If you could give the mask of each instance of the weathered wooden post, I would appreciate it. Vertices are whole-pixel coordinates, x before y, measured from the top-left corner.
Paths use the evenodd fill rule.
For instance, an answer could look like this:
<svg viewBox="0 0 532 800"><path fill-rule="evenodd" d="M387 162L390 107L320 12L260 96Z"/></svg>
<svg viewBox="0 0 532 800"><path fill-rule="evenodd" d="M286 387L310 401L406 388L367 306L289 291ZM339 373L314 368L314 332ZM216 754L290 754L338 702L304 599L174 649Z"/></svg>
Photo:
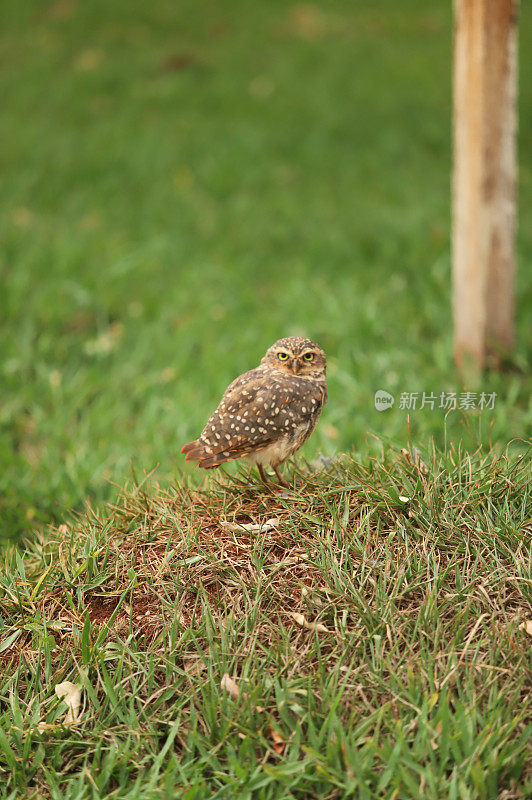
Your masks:
<svg viewBox="0 0 532 800"><path fill-rule="evenodd" d="M518 0L455 0L453 229L452 246L453 272L454 351L458 368L471 362L478 367L498 364L500 354L512 349L514 342L514 293L516 208L517 28Z"/></svg>

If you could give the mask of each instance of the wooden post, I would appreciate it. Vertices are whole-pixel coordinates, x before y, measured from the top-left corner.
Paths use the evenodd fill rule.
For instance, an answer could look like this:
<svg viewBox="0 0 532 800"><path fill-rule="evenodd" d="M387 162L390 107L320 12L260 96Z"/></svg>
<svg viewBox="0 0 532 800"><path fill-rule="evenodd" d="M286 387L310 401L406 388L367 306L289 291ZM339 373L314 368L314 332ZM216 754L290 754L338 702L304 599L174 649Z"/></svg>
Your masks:
<svg viewBox="0 0 532 800"><path fill-rule="evenodd" d="M512 349L514 342L514 312L516 149L517 59L517 0L455 0L454 110L453 236L452 240L453 276L454 348L456 364L460 367L471 361L476 367L499 364L501 355Z"/></svg>

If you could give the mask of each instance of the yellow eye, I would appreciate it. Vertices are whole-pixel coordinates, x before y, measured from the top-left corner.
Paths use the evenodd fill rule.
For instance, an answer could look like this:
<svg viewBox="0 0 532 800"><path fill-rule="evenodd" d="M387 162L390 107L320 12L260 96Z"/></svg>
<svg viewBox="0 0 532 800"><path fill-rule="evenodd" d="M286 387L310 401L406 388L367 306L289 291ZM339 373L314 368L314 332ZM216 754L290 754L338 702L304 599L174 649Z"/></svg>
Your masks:
<svg viewBox="0 0 532 800"><path fill-rule="evenodd" d="M303 359L309 362L314 360L315 354L310 352L308 352L303 355Z"/></svg>
<svg viewBox="0 0 532 800"><path fill-rule="evenodd" d="M282 361L284 361L288 359L289 357L287 353L283 352L279 352L277 355L278 359Z"/></svg>

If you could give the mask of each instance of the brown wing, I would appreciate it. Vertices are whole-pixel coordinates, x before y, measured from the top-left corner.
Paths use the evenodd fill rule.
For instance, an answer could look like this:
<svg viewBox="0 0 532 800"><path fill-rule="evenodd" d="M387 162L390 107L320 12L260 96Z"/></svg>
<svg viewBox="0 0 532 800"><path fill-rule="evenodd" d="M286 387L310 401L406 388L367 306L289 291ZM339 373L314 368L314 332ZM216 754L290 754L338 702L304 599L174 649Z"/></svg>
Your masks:
<svg viewBox="0 0 532 800"><path fill-rule="evenodd" d="M289 376L278 378L272 377L272 371L259 367L238 377L227 389L218 407L208 421L199 439L185 445L182 450L187 460L196 460L201 468L213 468L224 462L236 459L264 448L282 436L288 434L304 420L314 415L324 402L323 388L313 382Z"/></svg>
<svg viewBox="0 0 532 800"><path fill-rule="evenodd" d="M265 447L273 441L275 432L272 425L265 425L262 415L266 413L264 404L269 404L267 398L269 381L263 368L259 367L240 376L230 384L223 396L218 407L209 419L199 439L184 445L181 451L188 460L196 460L201 468L213 468L227 461L236 459Z"/></svg>

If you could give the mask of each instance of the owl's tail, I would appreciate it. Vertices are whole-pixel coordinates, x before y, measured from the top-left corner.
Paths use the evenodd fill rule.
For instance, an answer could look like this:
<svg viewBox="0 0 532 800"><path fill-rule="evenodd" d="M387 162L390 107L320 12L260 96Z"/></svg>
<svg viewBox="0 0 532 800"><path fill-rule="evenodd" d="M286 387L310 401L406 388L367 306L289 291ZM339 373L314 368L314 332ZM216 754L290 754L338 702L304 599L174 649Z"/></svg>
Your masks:
<svg viewBox="0 0 532 800"><path fill-rule="evenodd" d="M181 453L185 455L185 461L195 460L199 460L206 455L204 448L200 440L194 440L184 445L181 450Z"/></svg>
<svg viewBox="0 0 532 800"><path fill-rule="evenodd" d="M237 456L232 456L229 458L225 457L221 454L208 454L200 440L195 440L184 445L181 450L181 453L185 455L185 461L197 461L199 467L209 469L218 466L226 461L231 460Z"/></svg>
<svg viewBox="0 0 532 800"><path fill-rule="evenodd" d="M207 453L203 444L200 440L195 440L184 445L180 452L185 455L185 461L197 461L200 468L211 469L229 461L237 459L250 453L250 452L261 448L248 442L244 443L241 439L236 443L227 446L227 449L214 452Z"/></svg>

